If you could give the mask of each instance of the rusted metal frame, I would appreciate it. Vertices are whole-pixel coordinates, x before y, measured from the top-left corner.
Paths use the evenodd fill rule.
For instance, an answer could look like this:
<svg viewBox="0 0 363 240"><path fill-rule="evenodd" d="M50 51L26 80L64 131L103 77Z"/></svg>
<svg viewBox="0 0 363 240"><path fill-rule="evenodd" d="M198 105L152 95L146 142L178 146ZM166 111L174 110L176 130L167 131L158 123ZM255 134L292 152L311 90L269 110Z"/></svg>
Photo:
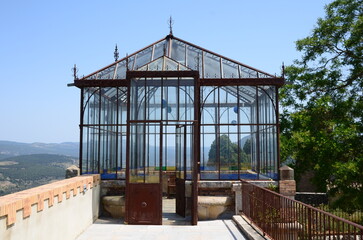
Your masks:
<svg viewBox="0 0 363 240"><path fill-rule="evenodd" d="M210 53L210 54L218 56L224 59L234 63L250 69L257 72L273 77L275 77L274 76L265 72L249 66L245 64L241 63L231 59L215 53L211 51L205 49L194 44L188 42L176 37L172 36L172 38L184 43L185 44L189 45L200 50Z"/></svg>
<svg viewBox="0 0 363 240"><path fill-rule="evenodd" d="M272 85L281 87L285 83L283 78L279 78L276 77L272 78L212 78L204 78L200 79L201 85L202 86L236 86L240 85L241 86L249 86L268 85Z"/></svg>
<svg viewBox="0 0 363 240"><path fill-rule="evenodd" d="M119 147L119 126L116 126L116 141L115 145L116 147L115 151L116 165L116 178L118 178L118 165L119 157L118 153ZM116 124L119 124L119 89L117 86L116 93ZM120 159L121 165L122 165L122 153ZM121 136L121 142L122 140L122 134ZM120 169L122 169L122 166L121 167L120 165Z"/></svg>
<svg viewBox="0 0 363 240"><path fill-rule="evenodd" d="M143 150L144 152L143 161L144 183L146 183L146 155L147 157L145 145L146 143L146 127L147 123L144 123L142 127L143 127L143 145L144 143ZM144 86L144 119L148 118L147 117L147 104L148 100L146 84L146 79L145 77Z"/></svg>
<svg viewBox="0 0 363 240"><path fill-rule="evenodd" d="M269 162L268 149L268 141L269 129L266 127L262 128L264 129L263 133L264 139L264 158L265 158L264 162L264 166L263 166L266 170L265 169L265 174L267 174L268 173L267 168ZM268 121L267 104L267 100L266 96L263 97L264 105L260 107L262 107L262 111L264 112L263 121L265 123L269 122Z"/></svg>
<svg viewBox="0 0 363 240"><path fill-rule="evenodd" d="M201 53L202 57L201 61L202 59L202 66L201 64L202 72L202 78L205 78L205 72L204 57L204 52L202 49ZM199 61L199 57L198 58L198 70L199 72L200 65ZM199 55L199 53L197 54ZM201 84L201 81L200 82Z"/></svg>
<svg viewBox="0 0 363 240"><path fill-rule="evenodd" d="M223 67L222 58L219 58L220 70L220 78L224 78L224 74Z"/></svg>
<svg viewBox="0 0 363 240"><path fill-rule="evenodd" d="M198 77L199 74L198 71L189 70L187 71L128 71L127 74L130 78L143 78L141 77L156 78L175 77L187 77L194 78Z"/></svg>
<svg viewBox="0 0 363 240"><path fill-rule="evenodd" d="M162 186L162 169L163 151L163 123L164 122L160 121L160 140L159 152L160 150L159 157L159 179L160 197L161 201L160 202L160 216L162 216L162 193L163 195ZM162 217L160 217L160 226L162 223Z"/></svg>
<svg viewBox="0 0 363 240"><path fill-rule="evenodd" d="M280 174L277 168L280 166L281 159L280 158L280 126L279 117L280 119L279 112L279 98L278 89L279 88L275 87L275 91L276 105L276 110L275 114L276 118L276 134L277 152L277 164L276 168L277 172L277 179L280 179Z"/></svg>
<svg viewBox="0 0 363 240"><path fill-rule="evenodd" d="M184 136L183 143L183 160L184 170L183 168L184 176L184 183L185 185L185 181L187 177L187 155L186 151L187 139L187 125L183 125L184 129L183 138ZM193 126L192 127L193 129ZM184 195L185 197L185 194Z"/></svg>
<svg viewBox="0 0 363 240"><path fill-rule="evenodd" d="M256 149L257 171L257 177L259 180L260 176L260 160L261 162L260 155L260 130L259 123L260 125L259 116L259 101L258 88L256 87L256 123Z"/></svg>
<svg viewBox="0 0 363 240"><path fill-rule="evenodd" d="M155 45L165 40L165 38L163 38L147 46L136 52L132 53L132 54L117 61L113 63L106 66L107 67L101 68L101 69L94 72L82 78L83 79L85 79L95 74L97 74L110 67L121 62L127 60L125 59L130 58L139 53L154 45Z"/></svg>
<svg viewBox="0 0 363 240"><path fill-rule="evenodd" d="M302 234L307 235L308 239L312 239L315 235L317 237L326 236L327 232L325 229L326 224L325 220L329 219L329 237L333 236L350 235L359 236L359 232L363 233L363 226L346 220L324 211L313 207L293 199L291 199L280 194L264 188L252 184L247 181L241 180L242 186L242 198L244 195L247 199L243 198L243 202L242 209L244 214L254 223L258 224L255 218L256 215L250 214L249 210L254 213L254 205L247 206L247 203L259 201L257 200L249 200L248 198L253 198L261 196L261 192L265 194L269 194L269 197L265 198L265 203L268 204L270 199L275 198L277 203L275 206L280 212L278 222L273 221L278 224L288 223L291 220L308 227ZM279 235L280 239L290 239L287 231L281 231ZM263 228L262 231L271 236L274 234L275 229ZM335 230L331 231L330 226L331 221L337 222L337 226L335 226ZM252 188L253 196L249 194L248 186ZM259 228L263 227L263 223L257 227L259 227ZM303 217L299 219L295 219L295 217ZM292 217L291 214L295 214Z"/></svg>
<svg viewBox="0 0 363 240"><path fill-rule="evenodd" d="M74 82L74 86L81 88L82 87L123 87L121 86L127 87L127 79L113 79L115 80L109 79L104 79L102 80L75 80Z"/></svg>
<svg viewBox="0 0 363 240"><path fill-rule="evenodd" d="M153 46L152 44L152 50L150 60L151 63L154 59L155 47L155 43Z"/></svg>
<svg viewBox="0 0 363 240"><path fill-rule="evenodd" d="M221 171L220 154L220 118L220 88L218 88L217 91L217 96L218 100L217 105L217 109L216 114L217 114L216 118L217 122L216 127L216 132L217 136L216 141L216 159L218 166L218 178L220 181Z"/></svg>
<svg viewBox="0 0 363 240"><path fill-rule="evenodd" d="M167 55L170 59L171 58L172 40L173 37L171 36L172 37L167 37L166 39L168 43L168 50Z"/></svg>
<svg viewBox="0 0 363 240"><path fill-rule="evenodd" d="M130 198L130 185L129 187L130 179L130 143L131 139L130 128L130 111L131 87L131 80L129 77L127 80L128 85L127 88L127 118L126 133L127 131L126 140L126 190L125 215L125 223L127 223L130 221L129 216L129 208L131 199Z"/></svg>
<svg viewBox="0 0 363 240"><path fill-rule="evenodd" d="M98 120L98 173L100 173L101 157L101 150L100 152L101 146L101 119L102 97L101 93L102 95L101 87L99 87L99 103L98 109L99 113Z"/></svg>
<svg viewBox="0 0 363 240"><path fill-rule="evenodd" d="M259 123L261 124L253 123L239 123L241 124L236 123L238 124L233 124L233 125L246 126L251 126L249 125L255 126L259 125L260 126L275 126L275 124L265 124ZM232 125L232 124L225 123L221 123L218 125L223 126ZM200 125L209 126L213 126L217 124L202 124Z"/></svg>
<svg viewBox="0 0 363 240"><path fill-rule="evenodd" d="M195 123L194 128L193 155L194 153L193 161L194 159L193 166L193 175L192 179L193 184L192 189L192 225L197 225L198 219L197 205L198 203L198 186L200 170L200 113L201 115L200 108L200 88L199 73L198 75L195 79L194 90L194 117Z"/></svg>
<svg viewBox="0 0 363 240"><path fill-rule="evenodd" d="M180 119L180 86L181 88L180 83L180 77L178 77L177 82L177 86L176 90L177 94L177 118L175 119Z"/></svg>
<svg viewBox="0 0 363 240"><path fill-rule="evenodd" d="M238 178L240 178L241 158L240 136L240 125L237 125L237 131L238 153L238 159L237 163L238 171ZM239 86L235 86L237 87L237 124L241 123L240 122L240 105L239 90Z"/></svg>
<svg viewBox="0 0 363 240"><path fill-rule="evenodd" d="M81 88L80 106L80 141L79 155L80 173L82 176L83 172L83 125L84 113L83 109L84 99L84 88Z"/></svg>

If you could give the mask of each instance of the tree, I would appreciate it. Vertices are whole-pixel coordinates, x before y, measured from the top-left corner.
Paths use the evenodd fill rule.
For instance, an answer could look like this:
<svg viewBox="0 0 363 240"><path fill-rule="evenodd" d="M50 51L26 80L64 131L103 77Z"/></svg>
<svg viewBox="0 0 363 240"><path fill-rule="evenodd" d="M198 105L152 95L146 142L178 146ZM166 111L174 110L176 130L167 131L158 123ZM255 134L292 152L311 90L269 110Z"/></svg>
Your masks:
<svg viewBox="0 0 363 240"><path fill-rule="evenodd" d="M247 154L251 154L251 140L252 139L248 138L245 143L243 147L243 151Z"/></svg>
<svg viewBox="0 0 363 240"><path fill-rule="evenodd" d="M217 145L219 141L219 156L221 168L222 167L237 166L238 164L238 151L240 155L241 162L246 162L247 158L246 154L240 149L239 151L239 147L237 143L232 143L230 139L227 135L222 135L212 142L210 150L208 156L209 157L208 164L210 166L216 166L217 162Z"/></svg>
<svg viewBox="0 0 363 240"><path fill-rule="evenodd" d="M282 104L285 108L281 116L281 159L293 158L297 176L308 170L315 171L313 181L320 191L329 190L329 193L337 199L336 204L345 209L358 208L363 209L363 87L363 0L336 0L325 7L326 17L318 19L317 25L309 36L296 42L297 50L302 52L301 60L296 60L293 65L286 68L286 78L288 83L280 90Z"/></svg>

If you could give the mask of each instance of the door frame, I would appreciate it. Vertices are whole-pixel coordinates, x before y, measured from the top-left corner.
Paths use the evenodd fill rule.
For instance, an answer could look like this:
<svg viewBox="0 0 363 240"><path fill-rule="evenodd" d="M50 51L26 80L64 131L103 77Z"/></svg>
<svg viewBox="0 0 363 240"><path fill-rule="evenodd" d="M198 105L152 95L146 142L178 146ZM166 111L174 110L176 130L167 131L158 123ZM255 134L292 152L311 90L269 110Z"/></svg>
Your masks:
<svg viewBox="0 0 363 240"><path fill-rule="evenodd" d="M127 147L126 151L127 155L126 160L126 191L125 214L125 223L130 224L149 224L162 225L162 197L163 193L162 188L162 167L163 145L163 121L152 120L148 121L142 120L133 120L128 122L127 127L128 128L127 141ZM158 126L160 130L159 133L159 168L158 172L159 176L159 183L130 183L130 151L131 133L130 128L132 124L140 124L144 124L153 123ZM139 185L139 189L145 189L149 186L156 191L155 197L156 195L157 206L155 210L155 214L156 218L152 223L140 221L135 222L132 218L132 214L130 214L133 199L130 198L135 189L137 190Z"/></svg>
<svg viewBox="0 0 363 240"><path fill-rule="evenodd" d="M198 219L197 207L198 197L198 184L200 173L200 113L201 115L200 106L200 84L199 71L128 71L126 72L127 88L128 86L127 96L127 127L126 156L126 191L125 214L125 223L129 223L130 217L128 211L131 199L130 196L129 182L130 158L130 123L135 121L130 121L131 106L130 102L131 98L131 81L136 78L159 78L178 77L176 78L191 77L194 79L194 120L189 120L185 121L181 120L175 122L192 122L193 128L193 140L192 144L193 152L192 173L191 182L192 188L191 211L191 225L197 225ZM161 144L160 165L159 173L160 181L160 188L162 188L161 180L162 176L161 174L162 162L162 146ZM162 126L162 122L166 122L166 120L141 120L138 122L159 122ZM160 138L162 142L162 129Z"/></svg>

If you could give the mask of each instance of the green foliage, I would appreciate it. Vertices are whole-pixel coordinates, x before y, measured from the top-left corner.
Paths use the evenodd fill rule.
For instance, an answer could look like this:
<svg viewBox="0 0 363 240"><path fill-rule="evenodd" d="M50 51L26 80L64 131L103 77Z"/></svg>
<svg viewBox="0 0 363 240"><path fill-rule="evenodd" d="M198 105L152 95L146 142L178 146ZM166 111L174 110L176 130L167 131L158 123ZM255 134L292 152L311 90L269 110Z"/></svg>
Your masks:
<svg viewBox="0 0 363 240"><path fill-rule="evenodd" d="M243 151L247 154L251 154L251 140L252 139L248 138L245 143L243 147Z"/></svg>
<svg viewBox="0 0 363 240"><path fill-rule="evenodd" d="M297 50L302 52L301 60L296 60L293 65L286 68L287 83L280 91L284 111L281 115L281 155L282 161L286 161L290 158L294 159L294 165L297 177L307 170L312 170L316 173L313 181L320 191L329 190L330 195L334 197L336 205L346 210L355 209L363 209L363 91L363 0L336 0L326 6L326 17L318 19L317 25L310 36L296 42Z"/></svg>
<svg viewBox="0 0 363 240"><path fill-rule="evenodd" d="M240 149L237 143L232 143L230 139L227 135L222 135L215 140L214 140L211 146L208 156L209 156L208 165L211 166L216 166L217 162L217 147L219 142L219 155L220 163L221 167L238 166L238 150L240 153L240 157L241 161L239 162L247 162L248 158L245 152Z"/></svg>

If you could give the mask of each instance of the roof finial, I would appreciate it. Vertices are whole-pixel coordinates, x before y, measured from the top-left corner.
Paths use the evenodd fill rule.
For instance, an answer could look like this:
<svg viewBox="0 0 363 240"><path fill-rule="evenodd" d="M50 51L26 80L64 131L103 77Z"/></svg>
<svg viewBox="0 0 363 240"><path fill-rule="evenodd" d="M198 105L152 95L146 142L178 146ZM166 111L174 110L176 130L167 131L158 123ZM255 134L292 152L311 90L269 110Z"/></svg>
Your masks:
<svg viewBox="0 0 363 240"><path fill-rule="evenodd" d="M172 16L171 15L168 22L170 31L170 35L173 35L172 28L172 27L174 23L173 18L172 20Z"/></svg>
<svg viewBox="0 0 363 240"><path fill-rule="evenodd" d="M117 49L117 44L116 44L114 52L114 56L115 62L118 60L119 56L118 47Z"/></svg>
<svg viewBox="0 0 363 240"><path fill-rule="evenodd" d="M282 64L282 78L285 78L285 66L283 61Z"/></svg>
<svg viewBox="0 0 363 240"><path fill-rule="evenodd" d="M74 66L72 69L74 80L78 80L78 75L77 77L78 69L76 65L75 63Z"/></svg>

